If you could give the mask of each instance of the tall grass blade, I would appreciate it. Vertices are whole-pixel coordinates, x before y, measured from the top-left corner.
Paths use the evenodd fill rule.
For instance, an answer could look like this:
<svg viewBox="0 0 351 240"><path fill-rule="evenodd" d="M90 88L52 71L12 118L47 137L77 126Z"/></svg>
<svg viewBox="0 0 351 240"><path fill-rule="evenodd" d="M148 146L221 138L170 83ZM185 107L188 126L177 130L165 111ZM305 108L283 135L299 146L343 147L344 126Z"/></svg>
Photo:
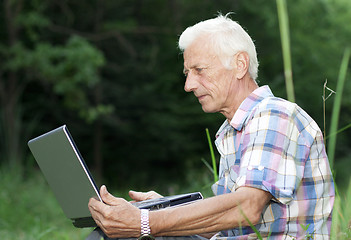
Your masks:
<svg viewBox="0 0 351 240"><path fill-rule="evenodd" d="M213 167L203 158L201 158L201 160L209 170L211 173L212 174L214 174Z"/></svg>
<svg viewBox="0 0 351 240"><path fill-rule="evenodd" d="M336 191L335 201L334 204L332 221L331 234L330 239L334 240L341 239L351 239L351 208L350 204L347 204L349 199L351 199L351 178L345 193L343 194L338 191Z"/></svg>
<svg viewBox="0 0 351 240"><path fill-rule="evenodd" d="M336 135L348 129L349 128L351 128L351 123L343 127L336 132L332 133L332 134L327 136L326 139L330 138L332 135Z"/></svg>
<svg viewBox="0 0 351 240"><path fill-rule="evenodd" d="M213 170L214 180L216 182L218 181L217 166L217 165L213 149L211 138L209 132L209 131L206 127L206 133L207 137L210 150L211 157L212 161L212 166Z"/></svg>
<svg viewBox="0 0 351 240"><path fill-rule="evenodd" d="M335 154L335 150L336 144L337 134L333 134L337 132L339 117L342 99L342 94L346 77L349 60L351 52L351 48L346 48L344 52L344 55L341 64L338 79L336 91L336 94L333 106L331 123L330 130L330 137L328 143L328 156L331 168L333 169L334 160Z"/></svg>
<svg viewBox="0 0 351 240"><path fill-rule="evenodd" d="M249 224L249 225L254 232L256 233L257 237L257 239L262 240L263 240L263 238L260 233L257 229L248 218L245 214L240 206L239 207L240 211L242 215ZM268 238L269 240L269 237Z"/></svg>
<svg viewBox="0 0 351 240"><path fill-rule="evenodd" d="M332 223L330 239L338 239L337 237L338 233L341 229L340 228L341 223L339 215L340 217L341 213L341 202L339 194L336 194L334 204L333 210Z"/></svg>
<svg viewBox="0 0 351 240"><path fill-rule="evenodd" d="M289 22L287 9L286 0L276 0L277 6L278 16L280 31L282 47L283 58L284 66L284 72L286 84L287 96L288 100L292 102L295 102L294 88L293 82L292 71L291 56L290 43L289 26Z"/></svg>

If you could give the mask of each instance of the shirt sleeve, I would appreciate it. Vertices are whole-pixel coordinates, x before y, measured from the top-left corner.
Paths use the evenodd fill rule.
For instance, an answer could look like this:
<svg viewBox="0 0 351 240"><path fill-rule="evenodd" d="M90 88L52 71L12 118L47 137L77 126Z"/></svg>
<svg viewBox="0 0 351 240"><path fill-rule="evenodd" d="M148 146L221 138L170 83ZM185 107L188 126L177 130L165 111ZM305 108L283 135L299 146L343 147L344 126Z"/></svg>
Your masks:
<svg viewBox="0 0 351 240"><path fill-rule="evenodd" d="M237 187L246 186L258 188L270 192L276 201L287 204L293 199L294 194L302 179L305 160L308 157L309 147L304 138L300 132L298 124L292 111L283 111L279 109L264 109L256 112L247 126L243 130L243 142L241 152L241 156L240 172L237 181Z"/></svg>

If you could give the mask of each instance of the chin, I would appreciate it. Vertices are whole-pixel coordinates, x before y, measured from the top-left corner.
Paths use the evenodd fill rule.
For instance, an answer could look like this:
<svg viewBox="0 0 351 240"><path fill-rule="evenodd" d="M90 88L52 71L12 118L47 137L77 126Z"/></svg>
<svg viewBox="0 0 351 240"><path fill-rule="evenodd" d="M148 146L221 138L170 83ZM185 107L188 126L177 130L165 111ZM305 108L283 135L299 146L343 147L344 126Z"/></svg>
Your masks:
<svg viewBox="0 0 351 240"><path fill-rule="evenodd" d="M219 112L217 110L204 106L202 106L202 110L206 113L212 113Z"/></svg>

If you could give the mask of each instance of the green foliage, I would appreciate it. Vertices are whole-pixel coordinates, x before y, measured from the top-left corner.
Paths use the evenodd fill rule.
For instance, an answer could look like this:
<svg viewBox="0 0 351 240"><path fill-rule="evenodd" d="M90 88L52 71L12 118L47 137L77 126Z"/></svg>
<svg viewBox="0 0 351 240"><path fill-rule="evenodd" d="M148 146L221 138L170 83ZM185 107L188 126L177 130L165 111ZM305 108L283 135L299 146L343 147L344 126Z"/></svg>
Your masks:
<svg viewBox="0 0 351 240"><path fill-rule="evenodd" d="M39 42L33 50L27 48L20 42L7 49L3 46L0 53L5 56L7 60L2 67L4 71L17 71L24 70L27 74L27 81L32 80L38 80L46 84L48 83L53 84L53 92L59 95L64 95L68 98L66 101L69 107L75 107L71 105L80 103L81 99L71 99L78 96L81 98L85 95L82 86L86 86L91 87L97 84L99 77L97 70L104 64L104 58L101 52L96 49L83 38L77 36L73 36L68 39L66 44L62 46L55 46L49 43Z"/></svg>
<svg viewBox="0 0 351 240"><path fill-rule="evenodd" d="M6 0L2 10L5 20L1 25L0 46L0 56L3 61L0 67L0 151L4 154L0 155L0 162L8 163L22 159L27 152L25 136L31 135L33 130L36 131L45 125L37 123L44 115L47 119L48 112L52 111L54 105L57 115L60 110L65 112L69 111L74 112L77 117L84 120L89 124L94 122L103 115L105 116L113 112L113 107L100 102L92 102L90 95L101 79L99 69L106 63L103 53L83 37L73 34L59 42L48 31L54 23L47 13L49 2L33 1L22 2Z"/></svg>
<svg viewBox="0 0 351 240"><path fill-rule="evenodd" d="M16 240L27 239L31 240L48 239L84 239L92 229L76 229L64 215L51 191L48 191L48 186L41 174L32 171L24 178L20 167L11 168L2 166L0 169L0 185L1 189L0 196L0 238L4 240Z"/></svg>

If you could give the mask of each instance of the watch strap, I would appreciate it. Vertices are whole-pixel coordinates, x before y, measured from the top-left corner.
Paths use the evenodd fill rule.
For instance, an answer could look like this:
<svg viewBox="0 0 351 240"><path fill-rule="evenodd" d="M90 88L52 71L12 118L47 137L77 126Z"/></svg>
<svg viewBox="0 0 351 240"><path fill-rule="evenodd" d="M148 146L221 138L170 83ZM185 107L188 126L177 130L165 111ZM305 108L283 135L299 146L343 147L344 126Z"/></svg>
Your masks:
<svg viewBox="0 0 351 240"><path fill-rule="evenodd" d="M149 210L145 209L141 209L141 236L144 235L150 235L151 233L151 231L149 223Z"/></svg>

